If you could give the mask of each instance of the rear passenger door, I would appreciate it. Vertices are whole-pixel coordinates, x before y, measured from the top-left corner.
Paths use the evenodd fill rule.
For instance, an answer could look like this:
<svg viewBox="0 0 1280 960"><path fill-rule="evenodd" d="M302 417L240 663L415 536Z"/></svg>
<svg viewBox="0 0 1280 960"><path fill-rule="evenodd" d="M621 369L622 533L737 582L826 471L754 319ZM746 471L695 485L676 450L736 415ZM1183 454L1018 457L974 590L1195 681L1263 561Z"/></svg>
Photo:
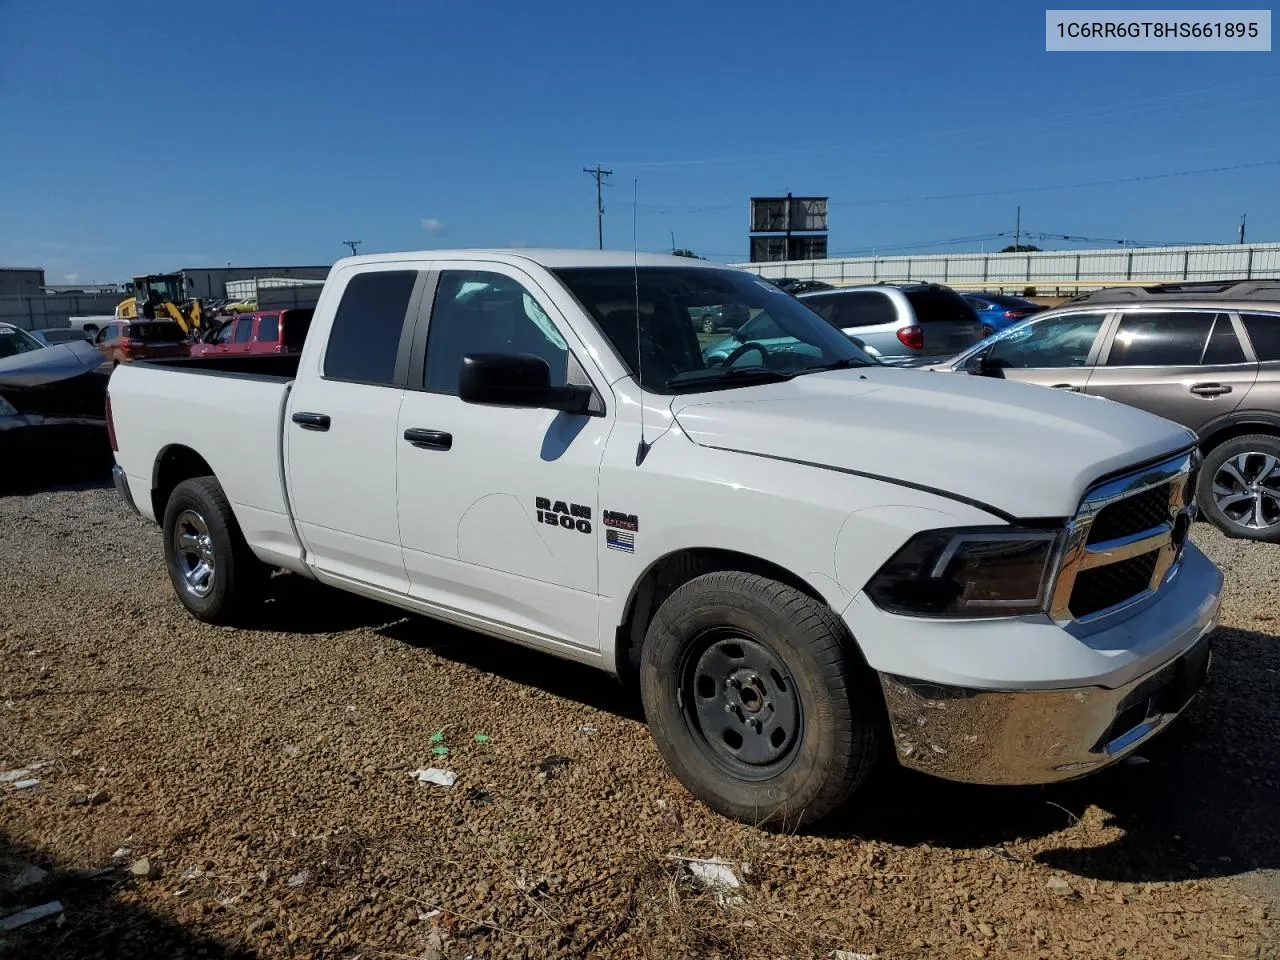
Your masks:
<svg viewBox="0 0 1280 960"><path fill-rule="evenodd" d="M1088 383L1087 392L1145 409L1198 431L1209 421L1235 410L1257 377L1257 364L1247 359L1230 312L1198 309L1132 309L1122 311L1110 340Z"/></svg>
<svg viewBox="0 0 1280 960"><path fill-rule="evenodd" d="M397 512L397 460L401 447L396 430L412 333L412 322L426 273L389 263L386 269L366 268L330 278L340 297L322 354L305 353L290 395L284 429L288 484L295 521L311 562L320 574L401 594L407 593L408 583L401 552Z"/></svg>

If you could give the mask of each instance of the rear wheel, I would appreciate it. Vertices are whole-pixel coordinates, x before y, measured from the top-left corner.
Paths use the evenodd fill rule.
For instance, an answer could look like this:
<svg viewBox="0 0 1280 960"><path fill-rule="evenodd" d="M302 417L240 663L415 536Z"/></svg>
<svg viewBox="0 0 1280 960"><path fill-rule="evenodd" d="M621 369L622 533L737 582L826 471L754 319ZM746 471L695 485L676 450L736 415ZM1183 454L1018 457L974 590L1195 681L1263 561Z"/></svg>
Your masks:
<svg viewBox="0 0 1280 960"><path fill-rule="evenodd" d="M880 752L882 704L874 678L858 656L843 624L827 606L789 586L761 576L739 572L717 572L700 576L677 589L662 605L648 630L641 652L641 692L651 732L670 769L691 792L721 814L753 824L796 827L816 821L843 806L868 779Z"/></svg>
<svg viewBox="0 0 1280 960"><path fill-rule="evenodd" d="M172 584L183 605L197 618L212 623L231 623L242 618L257 598L268 573L267 568L253 555L244 539L222 489L215 478L207 476L182 481L173 491L166 507L163 524L165 557Z"/></svg>
<svg viewBox="0 0 1280 960"><path fill-rule="evenodd" d="M1229 440L1210 451L1205 458L1197 485L1197 505L1206 517L1229 536L1271 542L1280 542L1280 436L1255 434Z"/></svg>

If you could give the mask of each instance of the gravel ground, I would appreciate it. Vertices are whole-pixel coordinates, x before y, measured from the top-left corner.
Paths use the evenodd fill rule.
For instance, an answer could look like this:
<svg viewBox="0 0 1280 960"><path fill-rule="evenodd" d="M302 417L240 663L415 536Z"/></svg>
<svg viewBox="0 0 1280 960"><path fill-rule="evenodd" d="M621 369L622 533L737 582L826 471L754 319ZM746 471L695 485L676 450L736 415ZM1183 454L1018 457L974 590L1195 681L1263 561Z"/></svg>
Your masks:
<svg viewBox="0 0 1280 960"><path fill-rule="evenodd" d="M110 490L88 488L0 498L0 771L46 762L30 788L0 783L0 913L58 898L65 914L1 936L0 955L74 957L744 957L827 957L840 949L883 957L1276 957L1280 936L1280 673L1280 548L1227 541L1202 524L1194 537L1226 570L1230 592L1217 642L1212 685L1184 718L1135 761L1085 781L1043 789L981 789L896 773L859 809L809 835L773 835L714 816L665 772L631 695L595 672L283 577L256 630L217 629L192 620L170 593L156 529L125 513ZM743 884L727 898L697 887L683 858L728 858ZM433 765L457 772L452 789L413 781L410 771ZM50 871L37 885L12 889L24 863Z"/></svg>

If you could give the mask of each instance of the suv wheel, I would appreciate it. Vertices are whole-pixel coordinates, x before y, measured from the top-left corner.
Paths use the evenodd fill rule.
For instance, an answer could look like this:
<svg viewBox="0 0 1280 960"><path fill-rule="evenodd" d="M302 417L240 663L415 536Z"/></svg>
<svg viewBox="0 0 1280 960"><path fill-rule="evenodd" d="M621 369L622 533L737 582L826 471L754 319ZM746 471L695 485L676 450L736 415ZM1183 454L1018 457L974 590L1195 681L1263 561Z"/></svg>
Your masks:
<svg viewBox="0 0 1280 960"><path fill-rule="evenodd" d="M690 792L722 814L752 824L794 828L816 821L841 807L868 780L884 744L882 696L873 674L862 662L841 620L827 606L787 585L757 575L740 572L715 572L699 576L675 590L660 606L641 647L640 684L647 722L666 764Z"/></svg>
<svg viewBox="0 0 1280 960"><path fill-rule="evenodd" d="M1197 505L1206 517L1229 536L1271 542L1280 542L1280 437L1258 434L1240 437L1223 443L1209 452L1203 464L1197 490Z"/></svg>

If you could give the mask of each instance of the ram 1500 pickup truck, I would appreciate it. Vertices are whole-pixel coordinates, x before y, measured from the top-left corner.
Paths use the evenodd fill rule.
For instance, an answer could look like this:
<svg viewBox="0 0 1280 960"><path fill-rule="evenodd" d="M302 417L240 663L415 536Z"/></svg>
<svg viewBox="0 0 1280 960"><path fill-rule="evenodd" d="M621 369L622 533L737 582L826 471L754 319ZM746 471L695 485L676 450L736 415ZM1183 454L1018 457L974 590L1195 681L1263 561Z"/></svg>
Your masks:
<svg viewBox="0 0 1280 960"><path fill-rule="evenodd" d="M984 783L1039 783L1080 776L1115 762L1167 726L1204 680L1223 577L1188 538L1197 458L1190 431L1128 406L1021 384L881 366L792 296L745 272L680 258L597 251L442 251L344 258L326 280L300 357L158 361L118 367L109 384L116 484L127 502L158 524L175 593L196 618L223 623L247 615L272 568L637 679L655 743L677 778L719 812L756 823L806 824L842 806L868 780L880 756L941 777ZM703 354L698 321L709 304L765 317L772 335L710 359Z"/></svg>

